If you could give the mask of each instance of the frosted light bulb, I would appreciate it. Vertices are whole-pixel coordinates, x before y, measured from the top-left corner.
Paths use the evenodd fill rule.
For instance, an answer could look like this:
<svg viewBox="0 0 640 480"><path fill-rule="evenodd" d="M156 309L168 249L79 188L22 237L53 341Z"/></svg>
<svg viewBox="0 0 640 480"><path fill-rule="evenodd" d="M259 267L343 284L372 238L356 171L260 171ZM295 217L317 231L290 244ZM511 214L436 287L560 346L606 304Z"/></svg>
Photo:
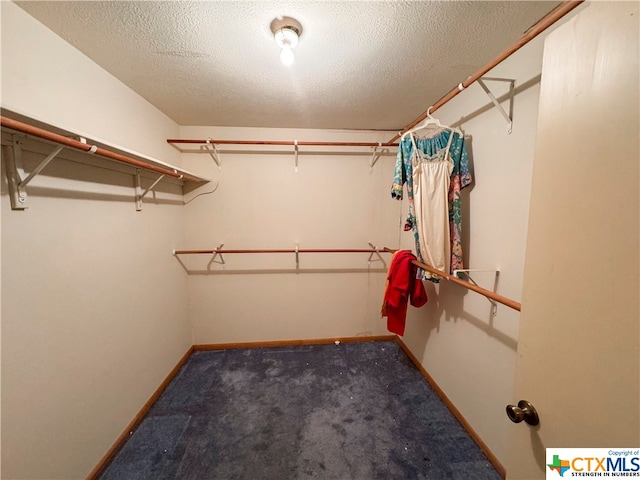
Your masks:
<svg viewBox="0 0 640 480"><path fill-rule="evenodd" d="M289 45L285 45L282 49L280 56L281 61L284 65L289 66L293 64L294 60L294 54L292 49Z"/></svg>

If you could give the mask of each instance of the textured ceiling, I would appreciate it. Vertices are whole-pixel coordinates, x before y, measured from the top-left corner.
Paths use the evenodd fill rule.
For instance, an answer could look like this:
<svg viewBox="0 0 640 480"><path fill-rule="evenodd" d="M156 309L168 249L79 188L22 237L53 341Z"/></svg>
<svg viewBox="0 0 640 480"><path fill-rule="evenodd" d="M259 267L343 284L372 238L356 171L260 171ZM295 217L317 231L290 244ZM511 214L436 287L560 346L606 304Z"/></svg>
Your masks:
<svg viewBox="0 0 640 480"><path fill-rule="evenodd" d="M459 83L510 45L560 2L538 1L203 1L184 0L167 2L145 1L25 1L17 4L181 125L209 125L400 130ZM269 26L276 16L294 16L304 27L292 67L283 66Z"/></svg>

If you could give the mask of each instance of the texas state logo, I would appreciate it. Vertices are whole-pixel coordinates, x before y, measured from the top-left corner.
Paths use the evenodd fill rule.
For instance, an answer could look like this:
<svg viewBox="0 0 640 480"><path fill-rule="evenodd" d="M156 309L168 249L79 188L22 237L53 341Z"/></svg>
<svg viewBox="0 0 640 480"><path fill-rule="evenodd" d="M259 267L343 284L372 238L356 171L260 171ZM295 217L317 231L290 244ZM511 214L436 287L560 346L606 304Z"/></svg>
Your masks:
<svg viewBox="0 0 640 480"><path fill-rule="evenodd" d="M560 476L563 477L566 471L570 469L570 464L569 460L565 460L561 459L559 455L553 455L553 462L547 465L550 471L557 471Z"/></svg>
<svg viewBox="0 0 640 480"><path fill-rule="evenodd" d="M616 478L621 477L640 477L640 448L588 448L584 449L574 448L546 448L546 480L552 479L557 480L561 478L594 477Z"/></svg>

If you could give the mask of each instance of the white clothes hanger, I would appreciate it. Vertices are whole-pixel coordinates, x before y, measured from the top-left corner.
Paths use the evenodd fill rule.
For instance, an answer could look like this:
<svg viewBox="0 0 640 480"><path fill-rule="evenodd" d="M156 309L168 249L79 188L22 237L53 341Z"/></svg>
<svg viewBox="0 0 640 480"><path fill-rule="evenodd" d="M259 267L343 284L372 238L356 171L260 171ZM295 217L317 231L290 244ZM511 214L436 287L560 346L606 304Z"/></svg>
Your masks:
<svg viewBox="0 0 640 480"><path fill-rule="evenodd" d="M456 132L460 134L462 133L459 129L450 127L442 124L439 120L431 115L430 111L434 106L430 106L427 111L427 118L417 125L403 134L401 137L401 141L408 135L424 129L445 129L449 130L453 133Z"/></svg>

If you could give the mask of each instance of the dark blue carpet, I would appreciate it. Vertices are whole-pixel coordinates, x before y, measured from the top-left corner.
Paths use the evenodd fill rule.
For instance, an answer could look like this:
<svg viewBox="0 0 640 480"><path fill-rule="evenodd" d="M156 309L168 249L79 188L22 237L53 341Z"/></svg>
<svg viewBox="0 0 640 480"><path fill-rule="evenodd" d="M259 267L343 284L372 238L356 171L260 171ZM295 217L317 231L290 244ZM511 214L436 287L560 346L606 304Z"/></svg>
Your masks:
<svg viewBox="0 0 640 480"><path fill-rule="evenodd" d="M396 343L386 341L308 346L225 350L195 352L160 397L100 478L104 480L215 479L277 480L314 478L344 480L432 479L493 480L501 477Z"/></svg>

